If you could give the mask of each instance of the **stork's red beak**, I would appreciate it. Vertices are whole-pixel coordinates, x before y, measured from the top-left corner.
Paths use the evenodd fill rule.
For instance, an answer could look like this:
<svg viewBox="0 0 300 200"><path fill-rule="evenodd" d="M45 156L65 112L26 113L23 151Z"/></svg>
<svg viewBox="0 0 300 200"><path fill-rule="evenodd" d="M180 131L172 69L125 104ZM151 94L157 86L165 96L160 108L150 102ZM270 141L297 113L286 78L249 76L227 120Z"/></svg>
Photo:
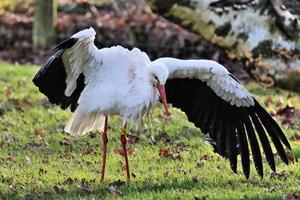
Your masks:
<svg viewBox="0 0 300 200"><path fill-rule="evenodd" d="M157 85L157 88L159 92L161 100L164 106L165 110L165 115L167 115L167 116L171 115L171 114L168 109L168 106L166 98L165 87L164 85Z"/></svg>

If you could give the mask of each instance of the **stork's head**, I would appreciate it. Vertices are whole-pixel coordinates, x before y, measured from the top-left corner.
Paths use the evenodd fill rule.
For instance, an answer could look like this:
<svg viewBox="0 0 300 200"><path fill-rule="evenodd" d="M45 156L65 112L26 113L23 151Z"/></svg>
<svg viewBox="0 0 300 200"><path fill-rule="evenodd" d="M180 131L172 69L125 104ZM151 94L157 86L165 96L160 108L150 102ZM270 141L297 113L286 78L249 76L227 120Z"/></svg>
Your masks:
<svg viewBox="0 0 300 200"><path fill-rule="evenodd" d="M150 71L150 80L154 87L156 87L159 93L160 97L161 100L164 106L166 112L165 113L166 115L170 115L169 111L168 110L168 106L166 98L165 88L165 84L169 75L169 73L168 69L164 64L158 63L151 63L151 65L149 69Z"/></svg>

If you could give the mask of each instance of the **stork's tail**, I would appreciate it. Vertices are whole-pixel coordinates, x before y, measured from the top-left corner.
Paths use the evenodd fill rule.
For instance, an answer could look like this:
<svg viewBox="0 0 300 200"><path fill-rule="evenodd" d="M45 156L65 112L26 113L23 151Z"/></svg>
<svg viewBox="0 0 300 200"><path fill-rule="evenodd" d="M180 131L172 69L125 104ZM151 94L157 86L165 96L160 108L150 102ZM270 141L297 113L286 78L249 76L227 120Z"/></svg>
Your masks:
<svg viewBox="0 0 300 200"><path fill-rule="evenodd" d="M72 116L65 127L64 131L70 133L70 134L75 136L79 135L83 135L87 133L87 132L99 130L99 131L103 131L104 125L105 116L104 116L100 113L97 112L85 113L80 112L80 109L76 109Z"/></svg>

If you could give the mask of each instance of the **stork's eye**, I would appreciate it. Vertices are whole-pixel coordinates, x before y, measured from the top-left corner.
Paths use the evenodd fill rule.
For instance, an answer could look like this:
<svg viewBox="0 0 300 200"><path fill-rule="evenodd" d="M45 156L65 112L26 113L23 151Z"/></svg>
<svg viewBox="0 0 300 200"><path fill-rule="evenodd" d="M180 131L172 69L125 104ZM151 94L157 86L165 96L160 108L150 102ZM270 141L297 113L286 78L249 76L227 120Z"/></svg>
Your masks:
<svg viewBox="0 0 300 200"><path fill-rule="evenodd" d="M152 81L153 85L153 86L157 86L159 82L159 81L156 75L153 75L153 83Z"/></svg>

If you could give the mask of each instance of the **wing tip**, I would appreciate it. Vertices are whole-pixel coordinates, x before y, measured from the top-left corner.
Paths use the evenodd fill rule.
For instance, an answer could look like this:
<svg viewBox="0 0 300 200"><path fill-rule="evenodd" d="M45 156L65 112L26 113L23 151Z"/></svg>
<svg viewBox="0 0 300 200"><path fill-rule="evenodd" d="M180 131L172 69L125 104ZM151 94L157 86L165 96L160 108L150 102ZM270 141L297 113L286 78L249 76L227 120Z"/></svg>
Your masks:
<svg viewBox="0 0 300 200"><path fill-rule="evenodd" d="M93 27L91 27L87 29L84 29L76 33L69 38L63 41L56 46L55 50L66 49L71 48L79 39L83 38L90 38L95 36L96 34L96 33Z"/></svg>
<svg viewBox="0 0 300 200"><path fill-rule="evenodd" d="M94 37L96 34L95 30L92 26L88 27L90 28L84 29L78 32L71 36L71 38L78 38L76 39L83 38L87 38Z"/></svg>
<svg viewBox="0 0 300 200"><path fill-rule="evenodd" d="M64 40L56 46L55 50L62 50L70 48L78 41L78 38L71 38L73 37L69 38L65 40Z"/></svg>
<svg viewBox="0 0 300 200"><path fill-rule="evenodd" d="M283 144L287 149L291 150L291 146L287 138L278 124L260 104L254 98L255 102L255 106L256 110L255 111L260 121L261 121L269 135L270 135L279 156L284 163L288 165L288 160L286 151L282 145Z"/></svg>

